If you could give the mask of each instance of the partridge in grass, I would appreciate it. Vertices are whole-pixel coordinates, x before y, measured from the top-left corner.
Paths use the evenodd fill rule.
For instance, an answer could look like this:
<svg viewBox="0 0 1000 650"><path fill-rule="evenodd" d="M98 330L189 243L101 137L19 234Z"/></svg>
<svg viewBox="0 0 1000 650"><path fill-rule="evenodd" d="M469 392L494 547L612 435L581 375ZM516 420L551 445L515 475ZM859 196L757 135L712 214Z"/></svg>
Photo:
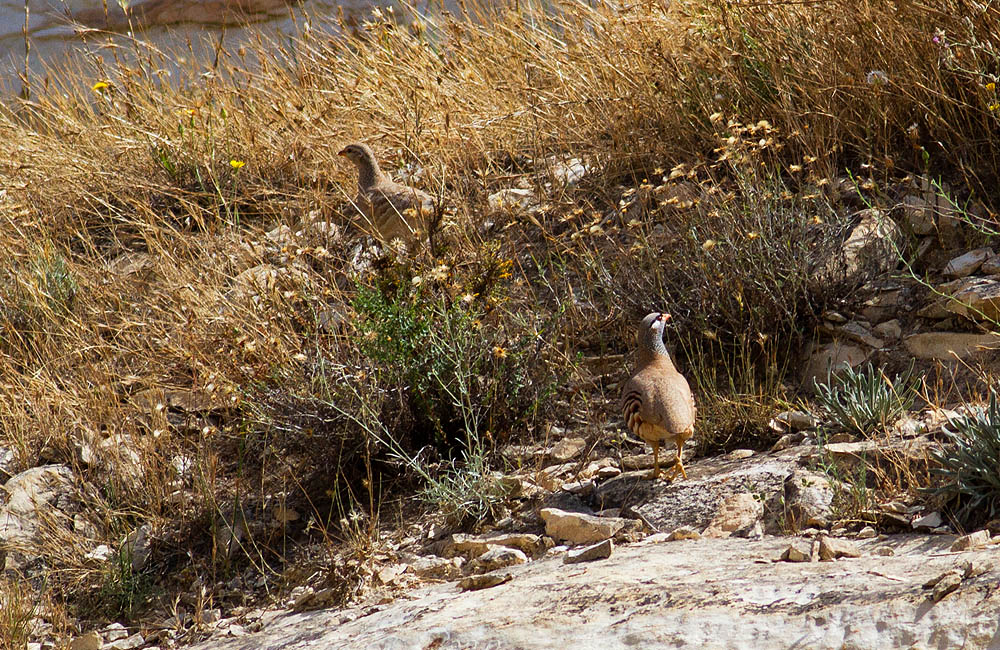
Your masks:
<svg viewBox="0 0 1000 650"><path fill-rule="evenodd" d="M412 240L425 230L429 217L434 213L434 199L427 192L392 181L380 168L370 147L361 142L345 146L338 154L347 158L357 166L359 174L359 189L355 204L368 223L384 241L388 242L398 238L404 241Z"/></svg>
<svg viewBox="0 0 1000 650"><path fill-rule="evenodd" d="M661 444L672 440L677 446L677 458L668 478L675 478L678 472L686 478L686 472L681 461L681 451L685 442L692 437L696 414L694 400L687 380L677 371L663 342L664 325L670 318L669 314L655 312L647 315L641 322L638 333L638 362L636 371L623 388L621 403L623 417L630 431L653 446L654 458L653 479L660 474L658 455Z"/></svg>

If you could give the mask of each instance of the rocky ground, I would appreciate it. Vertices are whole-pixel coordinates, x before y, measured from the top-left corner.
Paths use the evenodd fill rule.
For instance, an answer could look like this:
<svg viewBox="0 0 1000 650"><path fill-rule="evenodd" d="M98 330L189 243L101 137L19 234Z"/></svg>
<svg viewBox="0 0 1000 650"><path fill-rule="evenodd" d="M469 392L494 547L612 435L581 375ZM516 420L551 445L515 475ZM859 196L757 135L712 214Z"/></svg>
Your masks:
<svg viewBox="0 0 1000 650"><path fill-rule="evenodd" d="M926 513L889 503L882 506L899 523L891 534L877 534L871 526L855 532L809 528L790 536L763 532L778 523L766 504L783 495L787 512L820 523L827 516L831 492L825 479L801 468L816 448L809 444L774 452L693 462L689 480L670 485L648 481L630 471L606 483L586 501L633 499L635 520L595 514L580 500L556 494L547 498L566 508L544 507L539 512L546 525L543 534L495 532L477 536L457 534L412 545L424 555L401 550L377 575L383 584L366 602L345 610L297 611L293 609L254 612L250 617L221 622L216 635L196 648L580 648L668 647L685 648L754 648L765 647L864 648L883 647L988 648L999 642L996 549L988 531L959 537L939 525L937 534L915 532L928 526Z"/></svg>
<svg viewBox="0 0 1000 650"><path fill-rule="evenodd" d="M1000 339L990 328L1000 312L1000 256L980 243L973 215L955 210L925 184L916 186L893 213L863 208L844 246L844 264L879 268L870 300L854 313L827 312L797 376L804 393L833 371L871 361L884 369L914 365L925 378L922 402L876 437L863 437L830 427L821 411L775 413L771 425L777 442L767 451L747 449L687 461L689 478L670 483L648 478L653 456L636 440L612 449L604 440L622 430L616 421L579 431L550 426L547 443L506 447L502 452L509 466L522 468L503 478L512 496L510 515L472 535L435 523L411 523L388 535L360 570L367 575L360 598L348 609L324 610L334 599L330 588L299 586L279 609L183 606L171 618L129 630L118 624L74 635L71 650L172 647L201 638L200 648L321 647L521 648L662 646L667 647L998 647L995 553L1000 525L967 532L935 507L905 474L926 476L932 453L946 441L942 426L971 407L965 402L994 360ZM0 538L7 568L38 577L45 560L22 549L99 537L86 508L87 494L68 465L52 463L11 475L0 454L0 471L8 474L0 510ZM159 395L154 416L201 422L215 407L185 394ZM157 532L140 525L121 541L133 571L142 570ZM615 393L623 358L585 359L608 393ZM247 530L226 524L216 536L220 549L229 549ZM102 543L89 550L89 561L114 564L118 554ZM293 515L276 506L265 510L275 520L246 522L247 526L279 525ZM140 471L123 445L116 467ZM82 464L100 461L85 444L78 450ZM905 273L898 267L903 248L915 250ZM54 646L50 638L29 644L35 650ZM181 498L189 487L179 478L175 495ZM181 478L189 460L174 459ZM695 455L697 438L684 455Z"/></svg>

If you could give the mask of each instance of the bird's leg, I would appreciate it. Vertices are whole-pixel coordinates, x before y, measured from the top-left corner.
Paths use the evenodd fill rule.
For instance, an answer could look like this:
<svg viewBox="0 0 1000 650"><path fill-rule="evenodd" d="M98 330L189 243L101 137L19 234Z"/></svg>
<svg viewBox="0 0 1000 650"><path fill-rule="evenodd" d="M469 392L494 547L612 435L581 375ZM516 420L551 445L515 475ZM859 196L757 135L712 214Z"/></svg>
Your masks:
<svg viewBox="0 0 1000 650"><path fill-rule="evenodd" d="M655 480L660 474L660 470L658 460L658 455L660 444L659 440L654 440L656 441L651 442L653 448L654 460L654 468L652 473L650 477Z"/></svg>
<svg viewBox="0 0 1000 650"><path fill-rule="evenodd" d="M671 479L676 478L678 471L686 480L687 477L685 469L682 462L681 455L682 449L686 441L693 436L693 427L678 435L676 442L677 449L676 452L676 457L673 468L670 471Z"/></svg>

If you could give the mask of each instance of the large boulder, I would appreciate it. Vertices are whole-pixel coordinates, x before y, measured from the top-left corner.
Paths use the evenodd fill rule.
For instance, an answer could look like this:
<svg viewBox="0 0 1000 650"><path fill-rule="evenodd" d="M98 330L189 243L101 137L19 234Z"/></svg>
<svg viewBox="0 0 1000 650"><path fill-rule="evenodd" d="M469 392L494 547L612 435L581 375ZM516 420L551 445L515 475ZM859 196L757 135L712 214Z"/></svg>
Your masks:
<svg viewBox="0 0 1000 650"><path fill-rule="evenodd" d="M863 273L878 275L894 270L902 260L900 252L903 241L903 235L897 224L882 211L874 208L862 211L860 221L849 234L843 246L843 253L847 277L853 277Z"/></svg>
<svg viewBox="0 0 1000 650"><path fill-rule="evenodd" d="M940 289L952 297L945 302L944 309L948 312L973 320L997 321L1000 316L1000 280L981 277L963 278Z"/></svg>
<svg viewBox="0 0 1000 650"><path fill-rule="evenodd" d="M853 368L858 366L868 359L869 353L857 345L848 344L840 341L836 341L820 346L811 346L806 352L806 361L803 367L802 376L803 386L807 389L813 389L814 382L825 383L831 374L835 375L842 372L848 368Z"/></svg>
<svg viewBox="0 0 1000 650"><path fill-rule="evenodd" d="M984 334L960 332L927 332L910 335L904 338L904 346L909 354L920 359L951 360L968 358L984 352L994 351L1000 349L1000 335L992 333Z"/></svg>
<svg viewBox="0 0 1000 650"><path fill-rule="evenodd" d="M944 268L942 272L946 277L955 278L962 278L970 275L976 272L982 265L985 261L994 255L994 251L991 248L985 247L969 251L950 260Z"/></svg>
<svg viewBox="0 0 1000 650"><path fill-rule="evenodd" d="M602 541L612 537L627 524L627 520L614 517L601 517L579 513L569 512L554 508L542 508L540 514L546 525L546 534L554 538L574 544L589 544Z"/></svg>
<svg viewBox="0 0 1000 650"><path fill-rule="evenodd" d="M58 532L70 532L73 528L73 515L80 510L80 502L72 471L66 465L48 465L29 469L10 478L0 491L0 551L5 552L5 569L18 569L37 557L45 544L58 543Z"/></svg>
<svg viewBox="0 0 1000 650"><path fill-rule="evenodd" d="M728 537L738 530L751 526L760 519L763 513L763 505L760 499L753 494L746 492L731 495L721 503L717 513L703 533L704 537Z"/></svg>
<svg viewBox="0 0 1000 650"><path fill-rule="evenodd" d="M821 474L797 468L784 480L782 506L781 511L768 521L768 531L778 533L782 527L788 530L799 530L811 527L823 528L829 526L834 490L827 477Z"/></svg>

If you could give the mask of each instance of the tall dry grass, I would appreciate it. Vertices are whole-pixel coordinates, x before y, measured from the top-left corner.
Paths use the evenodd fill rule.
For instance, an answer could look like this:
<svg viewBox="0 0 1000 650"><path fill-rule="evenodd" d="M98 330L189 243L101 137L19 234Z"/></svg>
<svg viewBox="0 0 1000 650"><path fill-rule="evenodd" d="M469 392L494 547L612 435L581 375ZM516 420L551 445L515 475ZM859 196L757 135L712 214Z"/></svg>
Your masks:
<svg viewBox="0 0 1000 650"><path fill-rule="evenodd" d="M849 168L868 200L892 202L895 180L911 171L950 175L995 206L999 13L987 3L742 3L698 1L628 5L570 2L473 8L445 17L377 14L356 33L346 24L338 37L305 32L292 44L258 41L179 65L140 43L114 65L77 59L31 83L29 97L0 106L0 250L4 251L0 297L0 426L20 468L65 461L94 488L89 505L97 537L60 548L54 589L77 606L100 591L101 573L82 558L96 541L115 544L143 521L158 530L153 565L168 575L151 597L208 585L222 593L249 567L273 594L290 545L307 538L330 543L325 567L363 581L364 570L344 571L344 521L377 516L379 502L408 492L414 479L351 418L328 383L353 381L378 394L378 430L394 432L409 454L422 446L404 437L413 418L412 384L366 353L351 320L357 289L405 286L445 265L446 282L433 295L411 290L396 307L437 301L450 310L468 292L495 349L521 349L537 393L528 418L504 417L489 440L531 435L551 418L612 418L614 390L546 393L543 386L588 386L578 355L624 353L631 347L633 318L656 306L675 312L681 361L695 374L711 447L753 441L767 413L784 399L783 372L815 313L850 296L857 283L845 278L818 289L811 281L819 251L835 251L850 215L837 177ZM415 181L455 206L457 215L434 251L365 266L349 223L355 171L334 156L343 144L360 138L372 144L389 170L414 174ZM542 206L529 214L488 206L490 192L519 185L534 189ZM218 532L242 516L251 519L240 553L221 548ZM557 162L570 158L584 162L589 172L573 186L560 182ZM278 502L301 516L275 526L269 517ZM194 571L169 573L194 558ZM442 464L461 459L439 448ZM112 605L91 616L121 615Z"/></svg>

